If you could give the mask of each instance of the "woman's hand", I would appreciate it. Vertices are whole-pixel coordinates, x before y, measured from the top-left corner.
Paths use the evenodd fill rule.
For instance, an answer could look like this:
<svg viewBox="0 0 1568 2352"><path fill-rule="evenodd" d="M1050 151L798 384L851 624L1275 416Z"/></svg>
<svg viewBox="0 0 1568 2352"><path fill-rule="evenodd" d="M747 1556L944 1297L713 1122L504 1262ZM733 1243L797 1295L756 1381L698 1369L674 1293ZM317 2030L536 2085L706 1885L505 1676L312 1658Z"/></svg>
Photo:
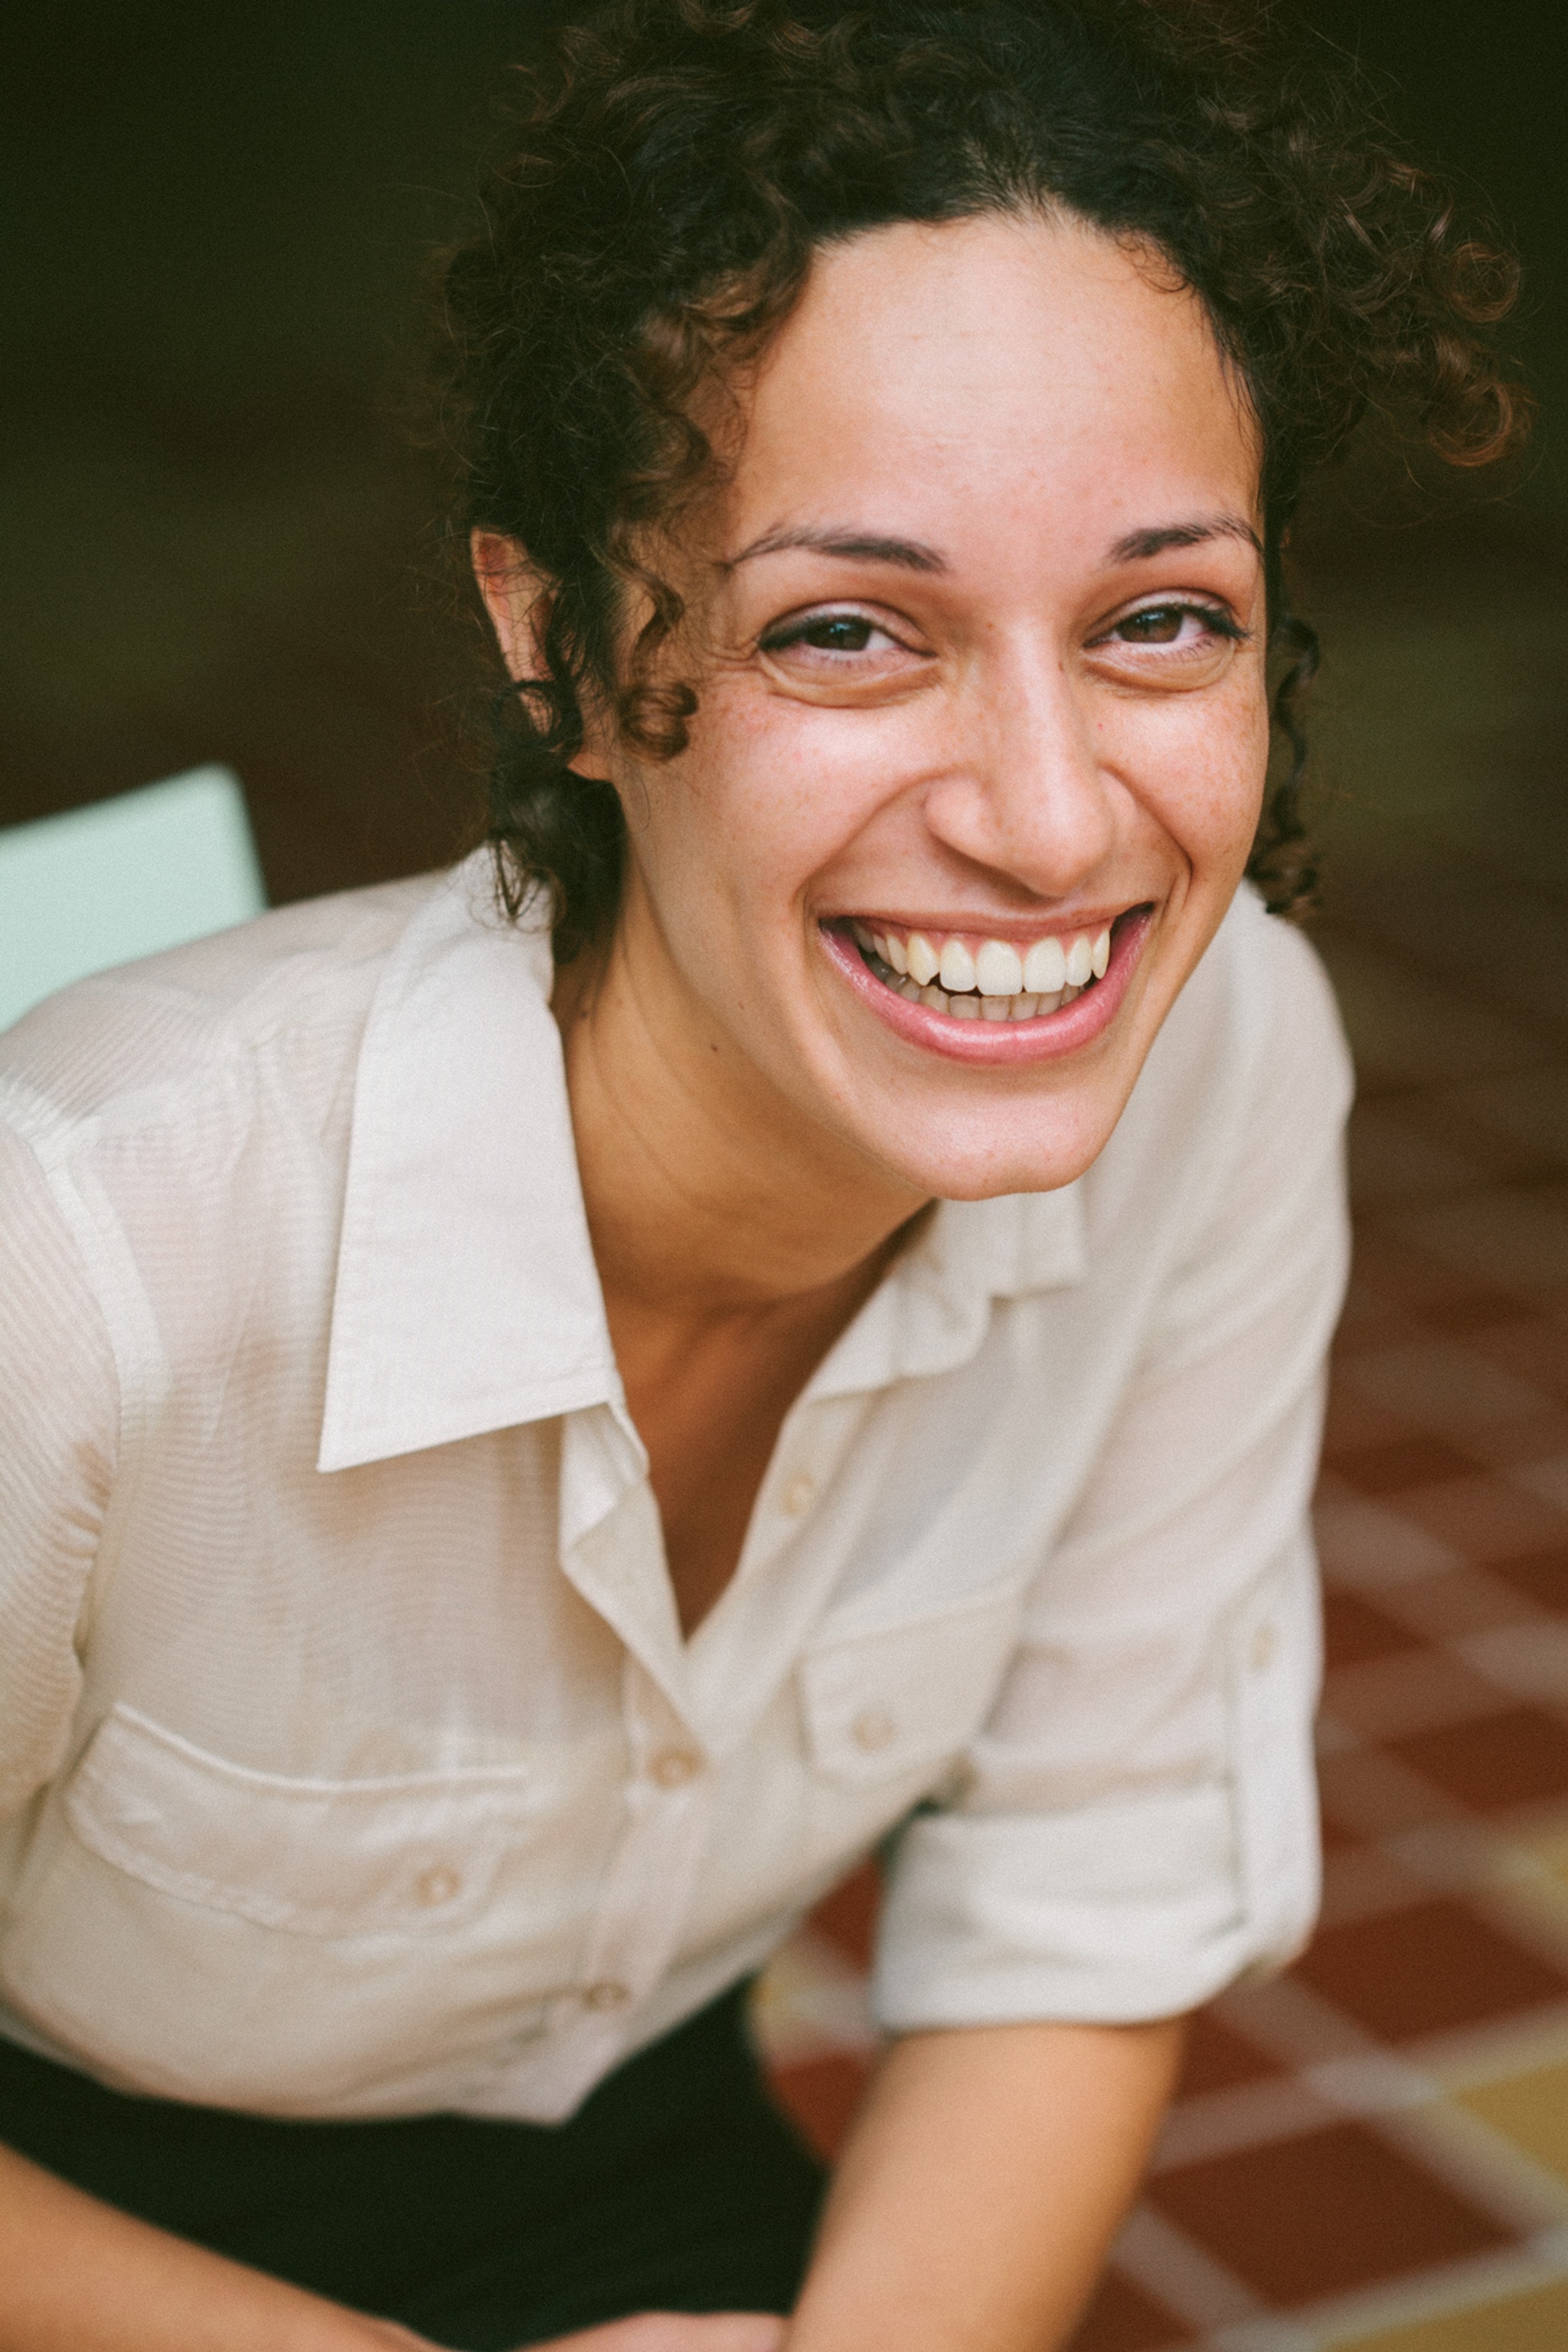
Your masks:
<svg viewBox="0 0 1568 2352"><path fill-rule="evenodd" d="M579 2332L530 2348L530 2352L776 2352L784 2338L785 2322L776 2315L751 2313L727 2313L701 2315L648 2312Z"/></svg>

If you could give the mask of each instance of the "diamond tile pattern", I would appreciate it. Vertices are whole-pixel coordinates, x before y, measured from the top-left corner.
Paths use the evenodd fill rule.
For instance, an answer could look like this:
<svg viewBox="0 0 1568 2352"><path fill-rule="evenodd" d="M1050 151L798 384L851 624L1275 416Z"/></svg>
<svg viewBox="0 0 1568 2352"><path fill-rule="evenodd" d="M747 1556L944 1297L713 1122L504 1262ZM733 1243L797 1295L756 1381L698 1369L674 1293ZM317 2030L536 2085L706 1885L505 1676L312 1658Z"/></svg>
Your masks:
<svg viewBox="0 0 1568 2352"><path fill-rule="evenodd" d="M1337 971L1363 1076L1355 1139L1357 1267L1337 1347L1320 1495L1327 1663L1321 1741L1326 1879L1323 1923L1310 1949L1280 1980L1233 1990L1197 2020L1184 2076L1145 2189L1073 2352L1259 2352L1288 2342L1293 2352L1552 2352L1568 2345L1568 1035L1559 1016L1531 1034L1516 1002L1506 1038L1472 1001L1446 1057L1439 1032L1457 1004L1409 955L1335 938L1321 940ZM875 1913L875 1878L865 1871L822 1907L802 1948L817 1964L794 1968L794 2021L779 2042L778 2089L821 2147L837 2146L872 2057L868 2042L812 2042L809 2014L844 2015L843 1970L863 1970Z"/></svg>

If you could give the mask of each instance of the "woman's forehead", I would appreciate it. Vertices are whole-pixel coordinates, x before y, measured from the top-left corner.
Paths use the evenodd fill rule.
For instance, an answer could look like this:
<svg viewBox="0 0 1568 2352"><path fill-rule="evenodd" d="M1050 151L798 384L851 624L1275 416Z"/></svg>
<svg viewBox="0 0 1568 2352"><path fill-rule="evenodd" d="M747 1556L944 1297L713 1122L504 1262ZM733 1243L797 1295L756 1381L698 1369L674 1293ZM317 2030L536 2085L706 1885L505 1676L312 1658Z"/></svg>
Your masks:
<svg viewBox="0 0 1568 2352"><path fill-rule="evenodd" d="M807 518L825 527L853 521L868 498L881 517L905 516L904 538L924 544L1010 502L1018 511L1079 509L1086 530L1121 503L1257 514L1259 442L1253 418L1197 298L1122 244L1072 218L997 215L936 226L900 224L831 246L819 254L803 296L756 373L726 501L726 554L731 559L760 534Z"/></svg>

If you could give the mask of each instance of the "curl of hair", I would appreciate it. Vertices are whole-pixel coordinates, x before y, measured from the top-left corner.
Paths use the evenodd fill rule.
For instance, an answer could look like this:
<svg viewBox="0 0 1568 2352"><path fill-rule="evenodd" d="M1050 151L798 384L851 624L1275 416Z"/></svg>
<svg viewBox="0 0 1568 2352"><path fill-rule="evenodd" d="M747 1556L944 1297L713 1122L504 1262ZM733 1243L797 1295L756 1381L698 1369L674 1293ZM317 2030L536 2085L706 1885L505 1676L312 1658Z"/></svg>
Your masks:
<svg viewBox="0 0 1568 2352"><path fill-rule="evenodd" d="M589 699L656 761L683 750L696 696L654 673L682 605L647 551L712 476L715 451L692 411L700 388L729 383L786 318L822 243L887 223L1064 208L1155 255L1201 298L1259 426L1271 645L1291 657L1273 705L1290 769L1270 795L1250 867L1277 909L1299 905L1312 887L1300 805L1304 748L1296 705L1316 665L1316 642L1285 604L1280 550L1305 480L1341 452L1369 411L1457 467L1486 466L1521 437L1526 404L1496 360L1489 333L1514 300L1517 272L1506 253L1460 223L1448 193L1402 153L1348 68L1275 50L1268 11L1229 0L619 0L557 37L546 65L524 77L507 158L487 174L481 230L449 257L445 274L444 435L462 473L461 523L514 540L544 588L539 672L500 698L489 828L508 908L546 895L559 958L570 959L613 919L625 861L625 824L611 787L577 773Z"/></svg>

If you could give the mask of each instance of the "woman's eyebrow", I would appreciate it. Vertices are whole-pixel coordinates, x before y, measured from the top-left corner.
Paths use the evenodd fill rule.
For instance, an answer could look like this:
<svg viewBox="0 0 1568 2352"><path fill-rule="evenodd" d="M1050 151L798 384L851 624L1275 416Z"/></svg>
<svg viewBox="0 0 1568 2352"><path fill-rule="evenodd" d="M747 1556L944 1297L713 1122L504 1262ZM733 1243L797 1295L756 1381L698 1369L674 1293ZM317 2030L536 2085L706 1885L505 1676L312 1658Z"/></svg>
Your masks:
<svg viewBox="0 0 1568 2352"><path fill-rule="evenodd" d="M1110 551L1110 562L1119 562L1151 558L1168 550L1195 545L1215 537L1239 539L1250 544L1261 558L1265 551L1256 530L1243 517L1223 514L1133 531L1114 542Z"/></svg>
<svg viewBox="0 0 1568 2352"><path fill-rule="evenodd" d="M756 557L791 549L804 549L852 560L879 562L921 572L943 572L949 568L944 555L924 543L871 533L850 527L780 526L763 534L733 556L721 562L721 568L728 572Z"/></svg>

